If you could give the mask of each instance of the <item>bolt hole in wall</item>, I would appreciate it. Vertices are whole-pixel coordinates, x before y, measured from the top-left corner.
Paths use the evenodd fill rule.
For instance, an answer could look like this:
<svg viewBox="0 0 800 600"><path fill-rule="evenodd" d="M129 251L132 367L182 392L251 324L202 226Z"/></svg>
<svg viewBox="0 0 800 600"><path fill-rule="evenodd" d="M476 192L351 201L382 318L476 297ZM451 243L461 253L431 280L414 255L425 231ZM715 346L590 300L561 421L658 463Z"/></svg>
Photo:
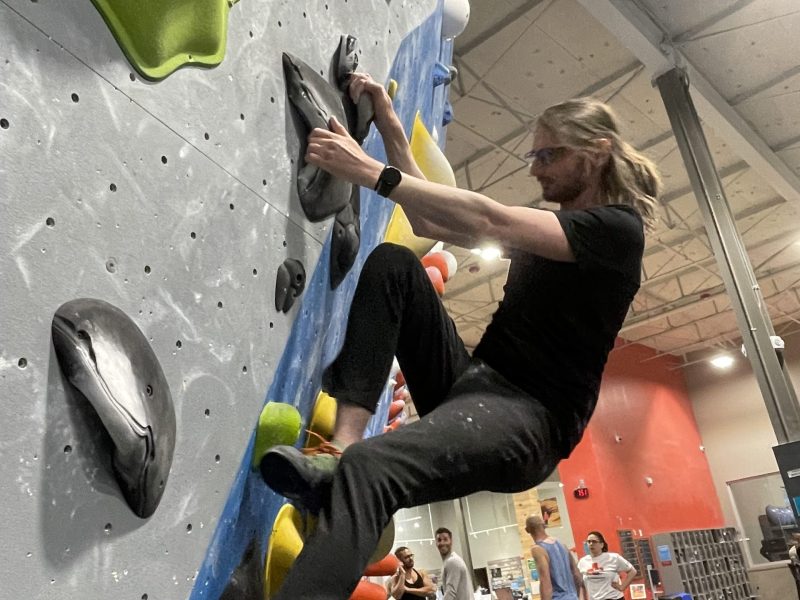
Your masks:
<svg viewBox="0 0 800 600"><path fill-rule="evenodd" d="M1 119L0 120L0 128L4 129L8 129L10 125L9 121L7 119L3 118Z"/></svg>

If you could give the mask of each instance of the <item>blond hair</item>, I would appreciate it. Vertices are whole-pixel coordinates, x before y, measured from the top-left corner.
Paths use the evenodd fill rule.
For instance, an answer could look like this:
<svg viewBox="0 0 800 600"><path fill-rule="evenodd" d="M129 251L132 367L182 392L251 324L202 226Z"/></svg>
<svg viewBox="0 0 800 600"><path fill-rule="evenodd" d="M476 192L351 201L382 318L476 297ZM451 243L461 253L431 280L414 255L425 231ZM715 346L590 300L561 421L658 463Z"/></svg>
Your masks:
<svg viewBox="0 0 800 600"><path fill-rule="evenodd" d="M610 158L603 171L601 184L607 204L622 204L630 206L639 213L648 229L652 229L657 217L657 198L661 188L661 181L655 164L621 138L615 115L609 106L595 98L585 97L569 100L549 107L538 117L536 126L547 129L567 146L592 152L598 152L597 141L605 139L610 142Z"/></svg>

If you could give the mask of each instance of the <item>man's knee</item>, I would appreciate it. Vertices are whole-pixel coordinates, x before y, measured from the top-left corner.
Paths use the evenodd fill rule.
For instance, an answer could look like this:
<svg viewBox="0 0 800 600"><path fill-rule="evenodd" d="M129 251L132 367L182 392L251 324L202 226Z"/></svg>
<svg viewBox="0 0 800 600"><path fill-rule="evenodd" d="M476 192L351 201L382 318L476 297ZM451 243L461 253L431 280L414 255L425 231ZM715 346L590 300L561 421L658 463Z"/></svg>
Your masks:
<svg viewBox="0 0 800 600"><path fill-rule="evenodd" d="M396 244L384 242L375 247L366 260L364 267L363 272L390 272L394 270L402 272L419 263L419 261L415 254L409 249L403 246Z"/></svg>

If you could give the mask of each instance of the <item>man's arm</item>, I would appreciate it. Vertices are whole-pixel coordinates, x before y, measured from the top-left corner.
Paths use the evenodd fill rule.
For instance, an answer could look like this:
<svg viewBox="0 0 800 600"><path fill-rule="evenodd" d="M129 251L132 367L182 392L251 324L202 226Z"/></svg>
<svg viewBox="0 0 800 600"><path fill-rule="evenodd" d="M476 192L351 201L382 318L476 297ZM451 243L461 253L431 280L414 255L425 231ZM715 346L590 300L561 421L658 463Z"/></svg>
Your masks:
<svg viewBox="0 0 800 600"><path fill-rule="evenodd" d="M550 572L549 558L546 551L538 545L534 545L531 549L531 555L536 565L536 568L539 575L540 589L539 591L541 600L552 600L553 589Z"/></svg>
<svg viewBox="0 0 800 600"><path fill-rule="evenodd" d="M461 565L456 565L451 562L446 562L443 568L442 579L446 582L442 590L443 596L443 600L463 600L458 597L458 591L461 581L466 575L466 568L461 568Z"/></svg>
<svg viewBox="0 0 800 600"><path fill-rule="evenodd" d="M405 573L402 566L399 566L397 570L386 582L386 587L387 595L391 598L399 599L405 593L404 581Z"/></svg>
<svg viewBox="0 0 800 600"><path fill-rule="evenodd" d="M578 594L579 599L582 600L587 596L583 581L583 577L578 568L576 560L572 552L569 552L570 561L572 574L575 584L575 588Z"/></svg>
<svg viewBox="0 0 800 600"><path fill-rule="evenodd" d="M558 261L573 262L575 258L565 234L555 214L549 211L525 207L503 205L479 193L430 182L407 173L391 194L391 200L403 207L415 233L423 237L432 237L454 244L493 242ZM331 130L315 128L308 138L306 161L323 169L337 177L371 189L375 186L384 165L366 154L340 123L332 118Z"/></svg>
<svg viewBox="0 0 800 600"><path fill-rule="evenodd" d="M372 107L375 112L375 125L380 133L389 163L403 172L421 179L426 179L416 162L401 122L392 104L392 100L384 87L365 73L352 73L349 78L348 93L356 104L363 94L369 94L372 101Z"/></svg>

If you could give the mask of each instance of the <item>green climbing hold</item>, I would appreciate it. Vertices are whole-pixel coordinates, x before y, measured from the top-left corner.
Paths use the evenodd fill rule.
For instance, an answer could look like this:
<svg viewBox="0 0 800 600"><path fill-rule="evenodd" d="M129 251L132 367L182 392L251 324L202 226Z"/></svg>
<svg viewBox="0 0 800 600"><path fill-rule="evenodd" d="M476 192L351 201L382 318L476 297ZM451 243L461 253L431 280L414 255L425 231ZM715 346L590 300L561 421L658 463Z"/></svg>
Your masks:
<svg viewBox="0 0 800 600"><path fill-rule="evenodd" d="M265 453L272 447L278 445L295 445L301 430L301 416L296 408L288 404L270 401L266 403L259 418L251 466L253 469L257 469Z"/></svg>
<svg viewBox="0 0 800 600"><path fill-rule="evenodd" d="M225 0L91 0L101 14L125 55L140 75L150 80L161 80L182 66L189 64L207 67L217 66L225 56L229 9L233 2Z"/></svg>

